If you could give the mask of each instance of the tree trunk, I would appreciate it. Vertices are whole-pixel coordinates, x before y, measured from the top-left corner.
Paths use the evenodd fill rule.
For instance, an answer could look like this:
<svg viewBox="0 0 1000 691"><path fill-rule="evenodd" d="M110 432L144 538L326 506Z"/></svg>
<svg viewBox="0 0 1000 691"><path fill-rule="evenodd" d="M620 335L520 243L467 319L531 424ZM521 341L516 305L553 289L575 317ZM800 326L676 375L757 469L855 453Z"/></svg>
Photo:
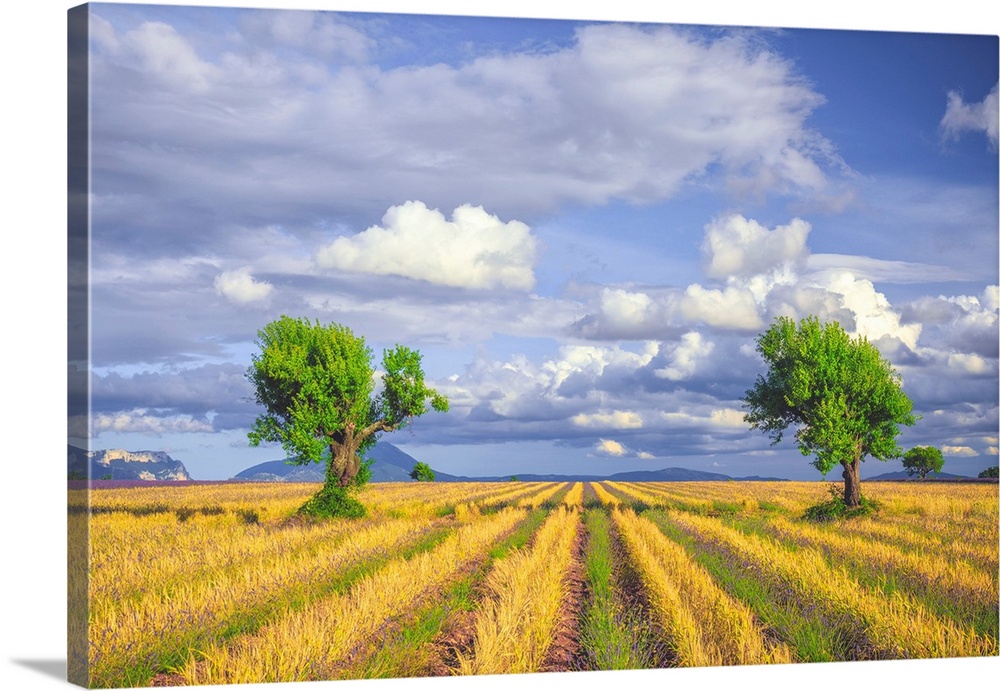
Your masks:
<svg viewBox="0 0 1000 691"><path fill-rule="evenodd" d="M358 456L358 440L351 434L346 434L339 440L331 439L329 444L330 458L327 468L326 479L327 484L335 484L341 487L345 487L349 485L360 469L360 460Z"/></svg>
<svg viewBox="0 0 1000 691"><path fill-rule="evenodd" d="M852 508L860 506L861 502L859 469L860 463L860 459L856 458L851 461L846 461L842 464L844 468L843 477L845 482L844 489L844 502L847 507Z"/></svg>

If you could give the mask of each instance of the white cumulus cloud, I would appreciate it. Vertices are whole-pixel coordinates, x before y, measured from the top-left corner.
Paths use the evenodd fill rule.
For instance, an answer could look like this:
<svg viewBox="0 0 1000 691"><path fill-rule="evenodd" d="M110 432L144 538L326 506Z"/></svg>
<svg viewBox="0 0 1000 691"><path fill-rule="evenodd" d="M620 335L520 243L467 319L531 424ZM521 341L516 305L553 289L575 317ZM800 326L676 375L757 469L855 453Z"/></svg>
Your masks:
<svg viewBox="0 0 1000 691"><path fill-rule="evenodd" d="M953 91L948 93L948 100L945 114L940 122L945 138L956 139L965 131L981 132L985 133L993 149L997 149L998 141L998 120L1000 120L1000 97L998 97L998 86L994 85L988 95L981 101L977 103L966 103L961 93Z"/></svg>
<svg viewBox="0 0 1000 691"><path fill-rule="evenodd" d="M595 446L595 450L598 454L616 457L620 457L625 456L628 452L627 448L618 441L606 439L600 439Z"/></svg>
<svg viewBox="0 0 1000 691"><path fill-rule="evenodd" d="M944 455L957 456L977 456L980 454L970 447L963 445L942 445L941 450Z"/></svg>
<svg viewBox="0 0 1000 691"><path fill-rule="evenodd" d="M853 313L855 318L854 332L873 341L886 337L899 340L911 349L915 349L922 329L920 323L902 324L899 312L894 309L884 294L877 291L871 281L857 278L848 271L829 273L822 288L841 296L842 305Z"/></svg>
<svg viewBox="0 0 1000 691"><path fill-rule="evenodd" d="M248 267L238 269L224 272L216 277L214 284L217 293L235 302L242 304L261 301L267 298L273 290L273 286L268 282L254 280Z"/></svg>
<svg viewBox="0 0 1000 691"><path fill-rule="evenodd" d="M666 367L655 370L655 375L672 381L678 381L686 379L695 373L699 363L708 357L714 351L714 344L696 332L688 332L682 336L681 342L667 348L667 355L670 359L670 364Z"/></svg>
<svg viewBox="0 0 1000 691"><path fill-rule="evenodd" d="M728 286L723 289L706 288L696 283L687 287L680 301L680 314L690 323L700 323L717 328L752 331L760 329L762 322L755 297L747 287Z"/></svg>
<svg viewBox="0 0 1000 691"><path fill-rule="evenodd" d="M625 331L640 328L646 323L653 301L647 293L626 290L618 288L604 288L601 293L600 308L605 317L607 326L612 329L619 329Z"/></svg>
<svg viewBox="0 0 1000 691"><path fill-rule="evenodd" d="M577 426L587 428L612 429L637 429L643 426L642 418L639 414L631 411L615 411L608 413L581 413L572 417L571 422Z"/></svg>
<svg viewBox="0 0 1000 691"><path fill-rule="evenodd" d="M383 217L381 226L373 226L353 237L340 237L317 251L316 262L322 268L385 275L395 275L453 287L472 288L504 288L529 291L535 284L533 269L537 251L537 243L528 226L516 220L504 222L477 206L463 205L455 209L450 221L438 210L429 208L420 201L410 201L389 209Z"/></svg>
<svg viewBox="0 0 1000 691"><path fill-rule="evenodd" d="M770 230L756 221L737 214L732 214L714 220L706 226L702 249L706 262L705 273L710 278L746 277L770 273L780 268L786 263L800 261L808 255L806 241L811 228L810 224L795 217L789 224Z"/></svg>

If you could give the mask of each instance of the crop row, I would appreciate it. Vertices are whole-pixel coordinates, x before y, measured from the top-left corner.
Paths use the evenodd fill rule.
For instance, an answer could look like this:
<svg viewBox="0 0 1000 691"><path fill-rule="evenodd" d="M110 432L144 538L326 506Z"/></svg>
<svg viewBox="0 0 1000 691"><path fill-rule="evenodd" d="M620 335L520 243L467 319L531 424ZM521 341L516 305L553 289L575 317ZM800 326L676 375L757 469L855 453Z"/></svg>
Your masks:
<svg viewBox="0 0 1000 691"><path fill-rule="evenodd" d="M373 485L363 495L371 517L354 521L317 523L288 520L303 498L290 488L233 486L175 496L165 487L155 496L120 490L94 491L93 505L109 507L91 517L88 650L93 687L526 672L543 670L735 665L894 658L987 656L998 654L997 562L995 486L947 487L956 494L947 497L938 486L926 486L927 509L914 510L921 497L911 488L882 488L886 509L876 518L818 525L802 521L802 511L816 496L816 483L417 483ZM234 511L253 507L267 519L249 524ZM225 507L180 519L178 512L212 505ZM135 510L151 503L168 504L170 512ZM968 536L960 544L939 539L941 533Z"/></svg>

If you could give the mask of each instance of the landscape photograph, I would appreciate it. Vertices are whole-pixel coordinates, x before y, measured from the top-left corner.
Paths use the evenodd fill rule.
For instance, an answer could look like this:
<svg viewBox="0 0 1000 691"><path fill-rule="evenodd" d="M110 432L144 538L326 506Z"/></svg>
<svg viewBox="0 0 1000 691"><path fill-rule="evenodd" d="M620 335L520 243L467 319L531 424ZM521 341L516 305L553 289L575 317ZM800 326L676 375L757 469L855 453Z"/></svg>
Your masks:
<svg viewBox="0 0 1000 691"><path fill-rule="evenodd" d="M795 22L691 21L646 15L558 14L382 7L92 3L66 9L67 107L66 464L57 489L66 496L66 680L85 689L185 686L372 688L382 685L635 684L832 684L841 674L877 680L920 678L920 664L996 672L1000 646L1000 472L1000 208L998 150L1000 40L993 29L810 28Z"/></svg>

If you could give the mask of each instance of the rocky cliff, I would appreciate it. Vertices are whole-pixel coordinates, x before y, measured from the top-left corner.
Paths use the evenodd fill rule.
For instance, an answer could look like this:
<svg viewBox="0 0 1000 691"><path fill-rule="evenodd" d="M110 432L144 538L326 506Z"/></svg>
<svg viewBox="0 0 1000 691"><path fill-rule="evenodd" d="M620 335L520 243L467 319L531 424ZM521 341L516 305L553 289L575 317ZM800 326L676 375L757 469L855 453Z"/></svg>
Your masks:
<svg viewBox="0 0 1000 691"><path fill-rule="evenodd" d="M119 449L109 449L88 451L69 445L68 450L68 471L71 479L83 479L88 477L93 480L107 479L120 480L149 480L186 481L192 479L182 462L174 459L164 452L156 451L130 451Z"/></svg>

